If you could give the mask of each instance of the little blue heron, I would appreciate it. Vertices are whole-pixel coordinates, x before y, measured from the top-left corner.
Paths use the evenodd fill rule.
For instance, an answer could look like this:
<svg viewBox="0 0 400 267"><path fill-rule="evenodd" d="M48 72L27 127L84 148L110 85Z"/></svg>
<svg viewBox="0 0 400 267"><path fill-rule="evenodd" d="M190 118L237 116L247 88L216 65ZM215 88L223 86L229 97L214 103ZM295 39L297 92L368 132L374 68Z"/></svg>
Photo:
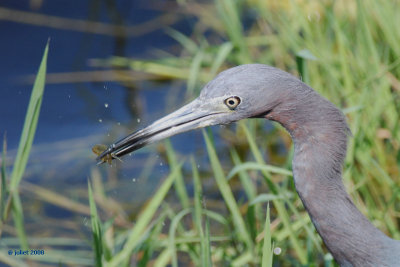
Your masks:
<svg viewBox="0 0 400 267"><path fill-rule="evenodd" d="M394 240L388 237L372 225L353 203L346 191L341 179L342 167L347 147L347 138L350 132L343 113L331 103L297 78L279 69L261 64L249 64L239 66L223 71L203 88L198 98L174 112L156 121L148 127L133 133L108 147L97 159L100 160L119 157L156 141L187 131L212 125L225 124L248 118L264 118L278 122L289 132L294 142L294 155L292 165L296 189L316 229L334 258L341 266L365 267L400 266L400 241Z"/></svg>

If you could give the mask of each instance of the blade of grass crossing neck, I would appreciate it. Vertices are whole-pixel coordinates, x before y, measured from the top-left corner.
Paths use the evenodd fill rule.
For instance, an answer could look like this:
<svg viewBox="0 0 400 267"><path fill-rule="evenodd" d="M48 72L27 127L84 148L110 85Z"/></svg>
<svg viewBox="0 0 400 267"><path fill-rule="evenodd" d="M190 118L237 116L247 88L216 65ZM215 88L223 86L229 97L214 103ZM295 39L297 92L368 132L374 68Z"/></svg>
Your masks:
<svg viewBox="0 0 400 267"><path fill-rule="evenodd" d="M32 145L37 126L44 91L46 74L47 60L49 42L47 42L42 59L33 87L30 99L20 140L10 180L10 196L12 196L12 209L14 217L14 221L18 237L20 238L21 246L24 250L28 250L28 243L24 227L23 218L23 211L18 192L18 186L23 176L25 170Z"/></svg>
<svg viewBox="0 0 400 267"><path fill-rule="evenodd" d="M241 122L241 125L245 132L246 137L253 155L256 160L258 164L267 166L266 170L262 168L260 170L264 177L272 193L278 197L270 199L273 203L283 224L294 247L299 256L300 260L306 261L306 251L302 249L295 234L296 229L293 227L293 223L290 222L290 217L286 209L281 201L282 200L286 202L286 204L294 214L297 220L302 220L303 216L297 210L290 198L290 194L274 184L271 180L270 172L284 174L292 177L292 172L288 171L284 172L284 169L268 165L264 161L262 155L257 146L254 139L249 130L244 122ZM307 233L312 239L318 251L323 252L319 241L320 240L313 230L309 225L305 224L303 226Z"/></svg>
<svg viewBox="0 0 400 267"><path fill-rule="evenodd" d="M272 201L278 213L279 218L281 219L284 226L290 233L289 238L292 244L301 263L302 264L306 264L307 260L307 254L305 250L301 246L293 228L290 221L290 217L286 210L286 209L282 201L276 199ZM254 157L259 164L265 164L264 160L261 153L258 148L253 137L252 136L245 123L241 122L240 124L244 131L251 150ZM271 191L275 194L284 196L282 190L271 181L271 177L269 172L262 170L262 173ZM293 204L288 201L285 202L289 205Z"/></svg>
<svg viewBox="0 0 400 267"><path fill-rule="evenodd" d="M94 252L94 256L95 266L99 267L103 266L102 261L103 255L102 234L100 221L98 216L97 211L96 205L94 200L91 186L89 180L88 183L88 193L90 210L91 218L91 222L93 241Z"/></svg>
<svg viewBox="0 0 400 267"><path fill-rule="evenodd" d="M239 238L245 243L247 248L251 251L254 245L246 228L244 221L242 217L238 206L229 185L225 176L220 162L216 153L215 148L210 139L207 133L203 129L203 134L206 144L207 150L216 182L220 191L231 214L233 223L238 232Z"/></svg>
<svg viewBox="0 0 400 267"><path fill-rule="evenodd" d="M178 176L181 169L182 164L180 163L176 169L175 167L151 199L145 208L141 213L135 225L131 231L127 240L123 248L119 253L115 255L113 259L107 263L107 267L113 267L120 266L123 261L129 260L130 257L134 249L138 246L140 242L140 238L142 234L148 226L157 210L166 196L175 180Z"/></svg>
<svg viewBox="0 0 400 267"><path fill-rule="evenodd" d="M267 213L264 230L264 237L262 253L262 267L272 267L273 259L273 252L271 242L270 222L270 212L269 205L268 203L267 209Z"/></svg>
<svg viewBox="0 0 400 267"><path fill-rule="evenodd" d="M168 162L172 171L176 169L180 169L179 170L176 175L177 176L175 180L174 185L176 191L179 199L183 208L185 209L189 208L189 198L186 189L183 175L182 174L181 170L178 163L177 162L176 154L169 140L166 140L165 143Z"/></svg>

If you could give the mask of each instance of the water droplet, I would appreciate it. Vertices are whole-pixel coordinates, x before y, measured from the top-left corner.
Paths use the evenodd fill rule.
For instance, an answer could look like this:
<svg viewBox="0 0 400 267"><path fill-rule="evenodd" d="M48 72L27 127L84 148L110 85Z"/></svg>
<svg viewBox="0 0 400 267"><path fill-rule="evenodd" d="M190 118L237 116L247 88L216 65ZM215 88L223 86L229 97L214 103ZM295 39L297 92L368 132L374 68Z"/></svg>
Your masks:
<svg viewBox="0 0 400 267"><path fill-rule="evenodd" d="M118 123L116 124L120 126L122 124L120 122L116 122Z"/></svg>
<svg viewBox="0 0 400 267"><path fill-rule="evenodd" d="M163 166L163 163L161 161L159 165L162 166Z"/></svg>
<svg viewBox="0 0 400 267"><path fill-rule="evenodd" d="M105 108L108 108L109 104L108 103L104 103Z"/></svg>
<svg viewBox="0 0 400 267"><path fill-rule="evenodd" d="M273 253L276 255L280 255L282 250L281 249L280 247L276 247L275 249L274 247Z"/></svg>
<svg viewBox="0 0 400 267"><path fill-rule="evenodd" d="M198 164L197 166L198 170L200 168L200 164Z"/></svg>
<svg viewBox="0 0 400 267"><path fill-rule="evenodd" d="M83 225L86 226L88 225L88 222L87 217L84 217L83 220Z"/></svg>
<svg viewBox="0 0 400 267"><path fill-rule="evenodd" d="M137 123L140 123L141 119L139 117L137 120Z"/></svg>
<svg viewBox="0 0 400 267"><path fill-rule="evenodd" d="M132 178L132 182L136 182L136 178Z"/></svg>
<svg viewBox="0 0 400 267"><path fill-rule="evenodd" d="M101 118L98 120L101 124L102 123L102 119Z"/></svg>

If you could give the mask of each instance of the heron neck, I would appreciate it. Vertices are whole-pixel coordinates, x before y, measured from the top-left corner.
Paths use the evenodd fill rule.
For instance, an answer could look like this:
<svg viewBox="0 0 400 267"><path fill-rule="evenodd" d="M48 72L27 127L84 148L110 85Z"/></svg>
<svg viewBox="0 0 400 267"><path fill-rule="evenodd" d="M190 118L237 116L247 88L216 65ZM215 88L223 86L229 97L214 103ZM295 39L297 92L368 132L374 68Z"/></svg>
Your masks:
<svg viewBox="0 0 400 267"><path fill-rule="evenodd" d="M346 191L342 182L340 173L334 172L325 172L321 166L329 166L330 162L321 162L321 154L318 148L306 147L300 144L296 144L295 153L293 161L293 170L296 189L314 225L327 247L339 264L343 266L381 266L373 262L371 256L377 254L376 248L384 246L387 238L384 234L374 227L366 218L355 206Z"/></svg>
<svg viewBox="0 0 400 267"><path fill-rule="evenodd" d="M313 107L308 105L298 106L288 120L281 122L290 133L294 141L295 151L293 161L293 170L296 189L317 230L331 253L341 266L383 266L374 261L377 256L377 247L386 247L390 239L371 224L366 218L355 206L346 191L341 178L343 160L346 154L347 142L347 126L343 114L329 102L318 96L318 103ZM304 116L308 114L308 120L296 116ZM307 114L310 108L317 110Z"/></svg>

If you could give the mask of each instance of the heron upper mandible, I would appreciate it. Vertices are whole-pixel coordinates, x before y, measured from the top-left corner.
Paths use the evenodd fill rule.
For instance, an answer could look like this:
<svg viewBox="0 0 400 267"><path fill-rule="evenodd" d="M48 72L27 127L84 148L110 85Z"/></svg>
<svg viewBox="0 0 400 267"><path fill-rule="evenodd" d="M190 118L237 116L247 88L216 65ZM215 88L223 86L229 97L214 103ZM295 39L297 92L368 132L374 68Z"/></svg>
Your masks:
<svg viewBox="0 0 400 267"><path fill-rule="evenodd" d="M316 229L334 258L341 266L366 267L400 266L400 241L389 238L370 223L367 219L355 206L346 191L341 179L342 167L347 148L347 137L350 132L343 113L335 106L297 78L279 69L261 64L250 64L239 66L223 71L203 88L198 98L174 112L156 121L148 127L133 133L112 145L99 156L98 161L108 157L117 158L149 144L183 132L212 125L226 124L247 118L264 118L278 122L286 128L294 142L294 155L292 165L296 189Z"/></svg>

